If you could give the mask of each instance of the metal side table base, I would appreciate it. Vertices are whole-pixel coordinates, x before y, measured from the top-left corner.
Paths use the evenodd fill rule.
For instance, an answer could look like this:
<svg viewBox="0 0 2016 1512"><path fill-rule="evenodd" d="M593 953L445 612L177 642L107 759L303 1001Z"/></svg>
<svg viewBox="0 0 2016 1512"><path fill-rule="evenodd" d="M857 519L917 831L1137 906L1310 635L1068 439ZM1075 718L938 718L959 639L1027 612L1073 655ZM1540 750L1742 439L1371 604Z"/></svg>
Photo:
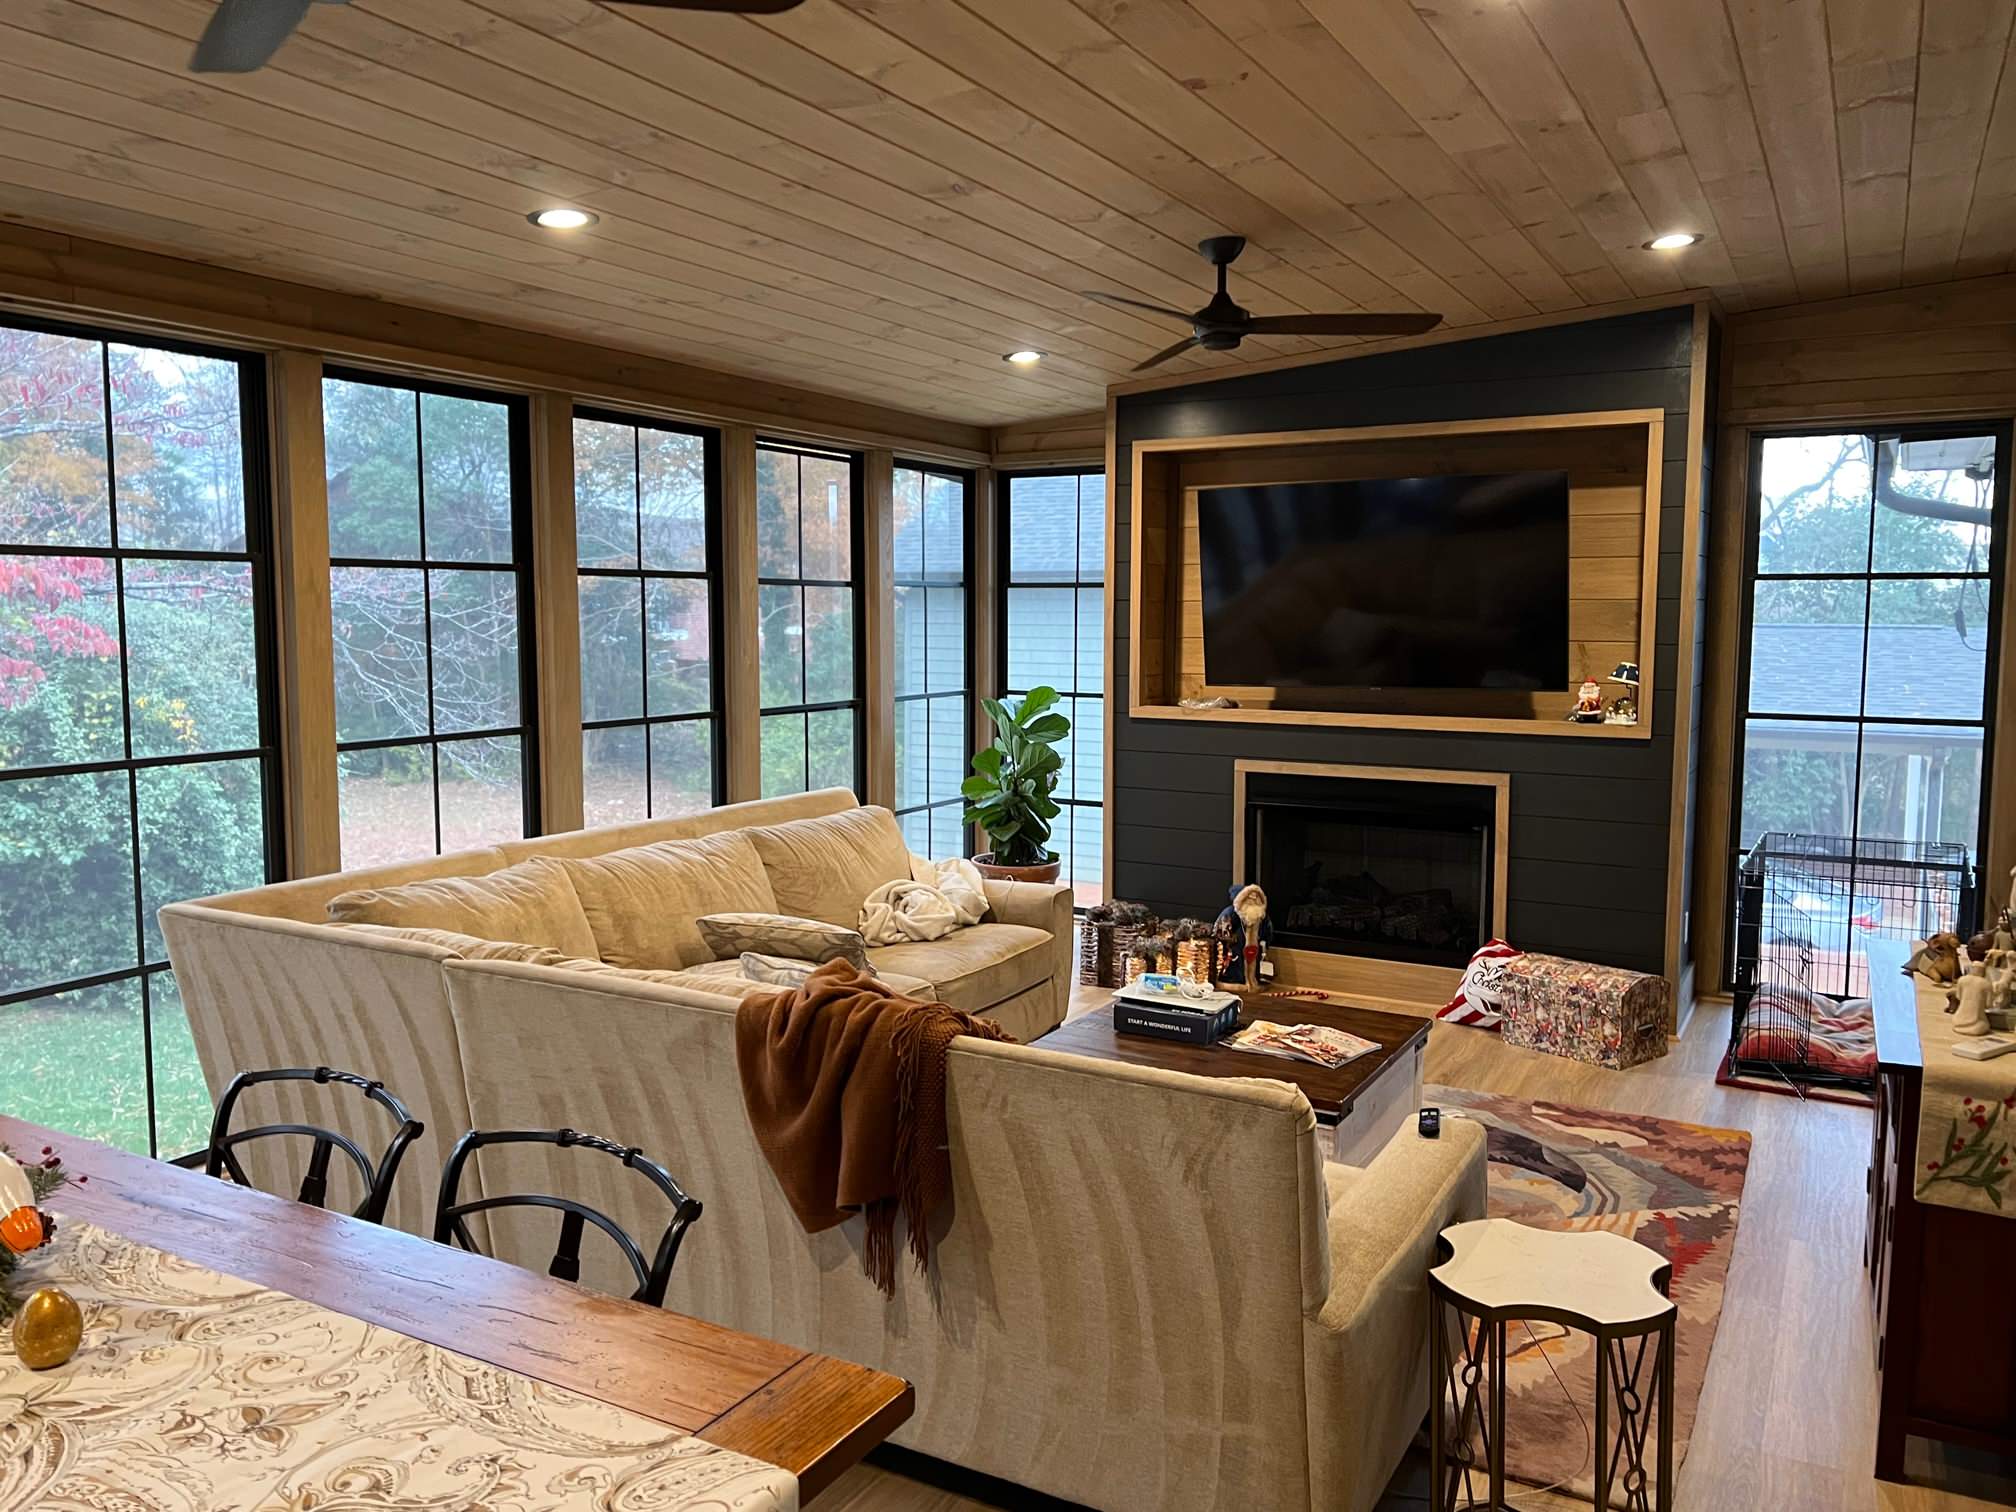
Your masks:
<svg viewBox="0 0 2016 1512"><path fill-rule="evenodd" d="M1593 1436L1594 1512L1672 1512L1676 1309L1668 1296L1671 1266L1653 1251L1615 1234L1543 1231L1498 1218L1453 1225L1439 1240L1440 1263L1430 1272L1430 1512L1518 1512L1505 1498L1505 1383L1509 1324L1541 1320L1590 1334L1596 1348Z"/></svg>

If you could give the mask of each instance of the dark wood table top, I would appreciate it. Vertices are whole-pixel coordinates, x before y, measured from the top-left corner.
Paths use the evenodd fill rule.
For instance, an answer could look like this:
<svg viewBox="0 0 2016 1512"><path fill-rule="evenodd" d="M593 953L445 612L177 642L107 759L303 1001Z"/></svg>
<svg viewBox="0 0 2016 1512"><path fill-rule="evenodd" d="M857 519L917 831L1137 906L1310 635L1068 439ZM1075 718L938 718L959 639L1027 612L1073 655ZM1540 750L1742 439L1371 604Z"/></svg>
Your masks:
<svg viewBox="0 0 2016 1512"><path fill-rule="evenodd" d="M1340 1122L1363 1091L1385 1070L1426 1040L1430 1019L1352 1006L1338 1001L1273 995L1263 992L1243 1000L1240 1025L1262 1019L1285 1024L1309 1023L1342 1030L1376 1042L1381 1047L1333 1070L1312 1063L1239 1051L1222 1044L1202 1045L1116 1032L1110 1007L1103 1004L1069 1021L1034 1042L1040 1048L1130 1064L1206 1076L1267 1078L1289 1082L1302 1090L1321 1121Z"/></svg>
<svg viewBox="0 0 2016 1512"><path fill-rule="evenodd" d="M51 1145L87 1184L63 1188L49 1203L56 1216L82 1220L221 1272L635 1413L793 1472L807 1501L913 1414L914 1389L896 1376L638 1303L594 1293L506 1263L256 1191L0 1114L0 1142L25 1159Z"/></svg>

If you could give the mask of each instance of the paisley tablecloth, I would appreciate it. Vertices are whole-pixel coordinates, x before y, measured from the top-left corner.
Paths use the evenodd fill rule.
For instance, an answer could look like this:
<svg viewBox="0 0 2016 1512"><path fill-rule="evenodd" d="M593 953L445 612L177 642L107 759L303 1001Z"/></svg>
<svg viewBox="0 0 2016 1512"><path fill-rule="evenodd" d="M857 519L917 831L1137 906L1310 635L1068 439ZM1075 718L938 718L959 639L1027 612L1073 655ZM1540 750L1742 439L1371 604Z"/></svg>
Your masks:
<svg viewBox="0 0 2016 1512"><path fill-rule="evenodd" d="M85 1310L84 1343L71 1363L38 1374L21 1366L0 1330L0 1512L250 1512L254 1510L482 1512L795 1512L799 1498L792 1474L635 1415L205 1268L84 1224L68 1224L28 1268L30 1279L63 1285Z"/></svg>

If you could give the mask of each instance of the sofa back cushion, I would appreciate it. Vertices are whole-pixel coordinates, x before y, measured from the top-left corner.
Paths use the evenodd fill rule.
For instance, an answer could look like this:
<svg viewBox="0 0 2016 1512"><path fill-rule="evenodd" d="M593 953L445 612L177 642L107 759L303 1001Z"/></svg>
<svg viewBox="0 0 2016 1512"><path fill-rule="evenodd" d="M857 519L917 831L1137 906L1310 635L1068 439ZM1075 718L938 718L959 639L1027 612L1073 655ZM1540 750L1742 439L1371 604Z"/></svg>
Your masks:
<svg viewBox="0 0 2016 1512"><path fill-rule="evenodd" d="M775 896L774 911L852 928L859 926L863 901L878 885L910 876L909 852L893 813L881 807L860 807L836 814L745 830L760 856Z"/></svg>
<svg viewBox="0 0 2016 1512"><path fill-rule="evenodd" d="M664 841L596 856L561 860L588 920L600 960L624 968L674 970L713 961L715 953L703 940L696 921L700 916L720 912L775 913L776 904L766 870L746 833L732 832L690 839Z"/></svg>
<svg viewBox="0 0 2016 1512"><path fill-rule="evenodd" d="M328 917L334 922L445 930L484 939L550 947L565 956L595 956L596 938L563 864L538 858L480 876L445 877L340 893L328 902Z"/></svg>

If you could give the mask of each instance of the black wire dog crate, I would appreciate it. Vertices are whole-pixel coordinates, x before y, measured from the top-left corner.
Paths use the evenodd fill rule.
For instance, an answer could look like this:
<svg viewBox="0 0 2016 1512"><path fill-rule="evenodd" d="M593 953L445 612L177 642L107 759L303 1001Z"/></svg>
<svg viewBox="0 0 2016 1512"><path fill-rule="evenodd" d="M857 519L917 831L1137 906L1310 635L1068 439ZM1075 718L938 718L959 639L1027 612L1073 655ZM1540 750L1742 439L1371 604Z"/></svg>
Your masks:
<svg viewBox="0 0 2016 1512"><path fill-rule="evenodd" d="M1964 844L1860 839L1773 831L1759 838L1738 864L1736 895L1736 950L1729 1066L1730 1072L1771 1075L1816 1085L1871 1087L1872 1076L1839 1072L1834 1057L1815 1054L1816 1018L1831 1017L1837 1004L1870 995L1867 940L1914 941L1945 930L1967 936L1977 927L1979 883Z"/></svg>

